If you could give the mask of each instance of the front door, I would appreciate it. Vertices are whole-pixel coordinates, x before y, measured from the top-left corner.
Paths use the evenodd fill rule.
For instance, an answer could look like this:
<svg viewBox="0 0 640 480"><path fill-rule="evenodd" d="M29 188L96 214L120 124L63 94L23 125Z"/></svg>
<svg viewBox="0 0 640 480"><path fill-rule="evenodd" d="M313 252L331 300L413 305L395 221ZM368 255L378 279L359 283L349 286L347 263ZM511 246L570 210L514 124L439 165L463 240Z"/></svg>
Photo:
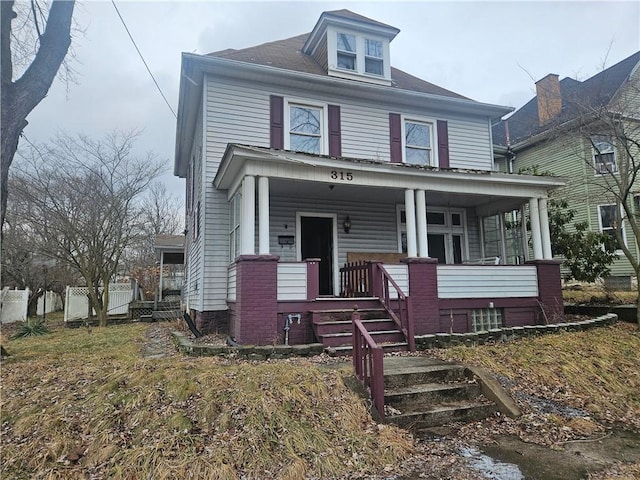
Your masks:
<svg viewBox="0 0 640 480"><path fill-rule="evenodd" d="M303 261L309 258L316 258L320 259L319 268L319 291L320 295L333 295L333 218L323 217L307 217L303 216L300 220L301 224L301 258Z"/></svg>

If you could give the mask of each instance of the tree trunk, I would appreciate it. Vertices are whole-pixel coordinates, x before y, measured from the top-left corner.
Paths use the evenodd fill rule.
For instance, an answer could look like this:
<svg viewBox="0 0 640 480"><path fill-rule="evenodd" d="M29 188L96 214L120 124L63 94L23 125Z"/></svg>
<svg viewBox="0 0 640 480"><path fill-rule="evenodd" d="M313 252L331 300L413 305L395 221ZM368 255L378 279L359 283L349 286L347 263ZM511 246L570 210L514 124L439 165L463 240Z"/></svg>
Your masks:
<svg viewBox="0 0 640 480"><path fill-rule="evenodd" d="M17 16L13 10L13 0L2 0L0 4L0 55L1 61L0 94L0 140L1 168L0 193L1 203L0 228L4 223L8 189L8 173L17 149L19 138L27 124L26 118L30 113L46 95L66 55L71 42L70 29L74 6L74 0L52 0L45 30L39 40L39 48L32 62L20 79L14 82L11 58L11 22Z"/></svg>

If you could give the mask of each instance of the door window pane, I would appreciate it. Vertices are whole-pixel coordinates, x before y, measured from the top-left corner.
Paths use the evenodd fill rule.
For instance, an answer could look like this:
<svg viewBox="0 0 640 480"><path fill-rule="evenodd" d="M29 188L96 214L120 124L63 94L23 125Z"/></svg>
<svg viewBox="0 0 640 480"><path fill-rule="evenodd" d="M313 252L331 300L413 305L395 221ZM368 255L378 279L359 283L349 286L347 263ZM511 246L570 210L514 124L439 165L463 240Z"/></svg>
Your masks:
<svg viewBox="0 0 640 480"><path fill-rule="evenodd" d="M441 234L428 234L427 237L428 245L429 257L438 259L438 263L446 264L446 256L445 239L445 235Z"/></svg>

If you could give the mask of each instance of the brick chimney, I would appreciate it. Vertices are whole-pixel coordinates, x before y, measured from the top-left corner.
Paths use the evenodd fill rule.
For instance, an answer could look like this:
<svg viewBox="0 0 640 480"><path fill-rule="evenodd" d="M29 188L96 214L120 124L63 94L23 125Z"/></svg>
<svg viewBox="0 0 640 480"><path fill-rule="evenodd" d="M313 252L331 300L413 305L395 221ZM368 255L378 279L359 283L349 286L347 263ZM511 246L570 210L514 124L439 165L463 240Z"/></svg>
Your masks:
<svg viewBox="0 0 640 480"><path fill-rule="evenodd" d="M538 107L538 112L539 124L543 125L559 116L562 110L562 101L560 89L559 76L556 74L549 74L536 83L536 88Z"/></svg>

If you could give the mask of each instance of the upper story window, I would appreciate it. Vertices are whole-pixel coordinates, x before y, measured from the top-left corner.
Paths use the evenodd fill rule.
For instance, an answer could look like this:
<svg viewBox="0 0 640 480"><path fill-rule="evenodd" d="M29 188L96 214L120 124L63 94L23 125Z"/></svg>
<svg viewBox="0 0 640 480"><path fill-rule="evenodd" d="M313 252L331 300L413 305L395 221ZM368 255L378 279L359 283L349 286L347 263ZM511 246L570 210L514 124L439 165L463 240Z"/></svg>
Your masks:
<svg viewBox="0 0 640 480"><path fill-rule="evenodd" d="M322 107L291 104L289 106L289 150L318 154L323 153L323 111Z"/></svg>
<svg viewBox="0 0 640 480"><path fill-rule="evenodd" d="M356 38L354 35L343 33L337 33L337 68L355 71L357 66L356 55Z"/></svg>
<svg viewBox="0 0 640 480"><path fill-rule="evenodd" d="M597 174L601 174L614 173L618 171L616 162L614 146L610 141L593 141L593 150L594 168Z"/></svg>
<svg viewBox="0 0 640 480"><path fill-rule="evenodd" d="M375 40L365 39L365 72L371 74L383 76L384 75L383 54L382 42Z"/></svg>
<svg viewBox="0 0 640 480"><path fill-rule="evenodd" d="M416 165L429 166L435 166L435 162L433 152L433 124L425 122L421 122L410 120L404 120L404 157L405 163Z"/></svg>

